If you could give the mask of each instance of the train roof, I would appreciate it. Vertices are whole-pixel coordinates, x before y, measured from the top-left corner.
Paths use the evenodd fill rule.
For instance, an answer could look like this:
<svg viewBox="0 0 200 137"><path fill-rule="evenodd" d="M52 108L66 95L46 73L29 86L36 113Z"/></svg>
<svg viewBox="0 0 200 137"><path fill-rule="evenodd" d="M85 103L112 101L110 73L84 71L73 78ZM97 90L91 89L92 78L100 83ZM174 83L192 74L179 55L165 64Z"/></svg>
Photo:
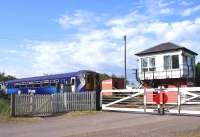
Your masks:
<svg viewBox="0 0 200 137"><path fill-rule="evenodd" d="M88 70L81 70L81 71L66 73L61 74L49 75L45 76L41 76L26 78L19 79L7 81L6 83L9 84L17 83L28 82L43 81L48 80L52 80L64 78L76 76L78 76L82 74L91 73L96 73L96 72Z"/></svg>

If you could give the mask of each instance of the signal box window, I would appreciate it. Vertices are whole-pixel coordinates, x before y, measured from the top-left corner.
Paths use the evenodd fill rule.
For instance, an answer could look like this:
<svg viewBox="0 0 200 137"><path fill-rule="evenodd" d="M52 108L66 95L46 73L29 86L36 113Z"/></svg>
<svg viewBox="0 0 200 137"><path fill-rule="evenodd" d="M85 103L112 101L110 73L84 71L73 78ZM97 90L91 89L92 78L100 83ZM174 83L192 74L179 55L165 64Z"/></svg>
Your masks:
<svg viewBox="0 0 200 137"><path fill-rule="evenodd" d="M172 69L178 69L179 67L179 55L170 55L172 56L168 55L166 56L164 56L164 68L165 70Z"/></svg>
<svg viewBox="0 0 200 137"><path fill-rule="evenodd" d="M143 58L141 59L142 69L143 72L151 71L155 71L155 57L145 57L147 58Z"/></svg>

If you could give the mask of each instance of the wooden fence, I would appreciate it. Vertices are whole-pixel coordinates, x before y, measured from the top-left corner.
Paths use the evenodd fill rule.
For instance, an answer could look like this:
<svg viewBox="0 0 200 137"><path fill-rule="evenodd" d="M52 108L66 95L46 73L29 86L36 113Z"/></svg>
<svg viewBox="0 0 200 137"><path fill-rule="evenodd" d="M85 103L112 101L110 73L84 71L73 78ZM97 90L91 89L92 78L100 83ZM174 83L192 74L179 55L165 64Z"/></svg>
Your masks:
<svg viewBox="0 0 200 137"><path fill-rule="evenodd" d="M48 95L39 95L41 94L34 95L26 94L16 95L12 95L11 104L11 112L12 116L48 116L63 112L80 111L89 111L96 110L96 92L85 92L81 93L63 93Z"/></svg>

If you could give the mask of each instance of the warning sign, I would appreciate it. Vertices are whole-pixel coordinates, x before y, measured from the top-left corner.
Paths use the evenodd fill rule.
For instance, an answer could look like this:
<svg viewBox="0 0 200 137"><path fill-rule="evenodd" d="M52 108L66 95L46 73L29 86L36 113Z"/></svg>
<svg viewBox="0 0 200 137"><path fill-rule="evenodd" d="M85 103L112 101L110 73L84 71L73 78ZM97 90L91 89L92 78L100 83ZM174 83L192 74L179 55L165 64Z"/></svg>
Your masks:
<svg viewBox="0 0 200 137"><path fill-rule="evenodd" d="M161 93L157 93L153 99L154 102L156 102L156 104L166 104L168 100L168 97L166 93L164 92L159 92Z"/></svg>

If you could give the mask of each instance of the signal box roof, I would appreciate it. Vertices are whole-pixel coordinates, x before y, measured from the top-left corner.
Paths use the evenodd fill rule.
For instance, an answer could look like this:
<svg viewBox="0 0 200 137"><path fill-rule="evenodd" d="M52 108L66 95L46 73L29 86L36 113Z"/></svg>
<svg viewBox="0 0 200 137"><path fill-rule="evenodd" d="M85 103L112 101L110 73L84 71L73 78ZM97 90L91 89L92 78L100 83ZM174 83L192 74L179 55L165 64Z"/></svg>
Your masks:
<svg viewBox="0 0 200 137"><path fill-rule="evenodd" d="M140 56L149 54L158 53L166 52L170 51L179 50L184 50L191 53L195 55L199 55L193 51L188 49L184 47L182 47L176 44L169 42L165 42L167 43L162 43L160 44L145 50L137 53L134 55Z"/></svg>

